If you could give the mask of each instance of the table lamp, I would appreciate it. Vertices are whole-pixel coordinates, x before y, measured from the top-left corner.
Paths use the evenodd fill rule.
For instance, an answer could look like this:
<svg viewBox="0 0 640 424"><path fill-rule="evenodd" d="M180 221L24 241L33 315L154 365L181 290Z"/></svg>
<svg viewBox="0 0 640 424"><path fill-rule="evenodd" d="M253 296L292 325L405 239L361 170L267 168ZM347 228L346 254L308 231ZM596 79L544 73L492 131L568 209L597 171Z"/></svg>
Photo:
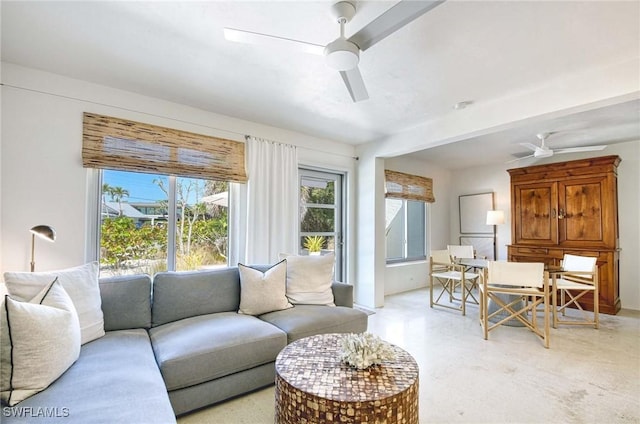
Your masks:
<svg viewBox="0 0 640 424"><path fill-rule="evenodd" d="M35 261L34 257L35 245L35 236L42 238L51 242L55 241L56 235L55 230L51 227L47 225L38 225L31 228L30 231L32 235L31 248L31 254L30 271L34 273L35 267Z"/></svg>

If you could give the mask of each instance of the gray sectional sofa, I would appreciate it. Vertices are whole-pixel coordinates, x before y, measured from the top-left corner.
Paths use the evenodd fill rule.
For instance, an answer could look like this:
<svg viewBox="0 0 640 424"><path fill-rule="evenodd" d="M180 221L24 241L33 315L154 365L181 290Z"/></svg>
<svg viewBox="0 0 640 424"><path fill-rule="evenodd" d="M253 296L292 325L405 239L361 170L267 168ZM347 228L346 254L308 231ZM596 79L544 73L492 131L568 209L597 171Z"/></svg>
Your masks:
<svg viewBox="0 0 640 424"><path fill-rule="evenodd" d="M239 314L240 282L238 269L234 267L208 271L158 273L153 280L145 275L106 278L99 280L106 335L82 346L80 357L63 375L45 390L12 407L2 407L2 422L150 423L174 423L177 416L274 383L275 373L274 361L279 351L292 341L312 334L362 332L367 330L367 314L353 308L353 286L341 283L332 283L335 306L297 305L292 308L256 316ZM265 271L268 266L258 267Z"/></svg>

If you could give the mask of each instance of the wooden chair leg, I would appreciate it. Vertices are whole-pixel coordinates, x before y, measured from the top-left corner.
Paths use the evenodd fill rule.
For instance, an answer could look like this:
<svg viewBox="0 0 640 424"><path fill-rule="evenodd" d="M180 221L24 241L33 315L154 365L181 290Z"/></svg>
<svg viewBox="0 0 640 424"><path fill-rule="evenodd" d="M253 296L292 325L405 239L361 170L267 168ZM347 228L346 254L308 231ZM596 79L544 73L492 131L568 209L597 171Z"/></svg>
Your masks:
<svg viewBox="0 0 640 424"><path fill-rule="evenodd" d="M558 322L557 312L558 302L557 304L558 298L557 294L557 290L554 286L554 288L552 291L552 308L553 324L553 328L557 328Z"/></svg>
<svg viewBox="0 0 640 424"><path fill-rule="evenodd" d="M599 329L599 291L597 286L596 286L593 293L594 299L593 303L594 307L594 323L595 321L594 327L595 329Z"/></svg>
<svg viewBox="0 0 640 424"><path fill-rule="evenodd" d="M434 296L433 298L434 292L434 284L433 277L430 277L430 307L433 308L434 302Z"/></svg>

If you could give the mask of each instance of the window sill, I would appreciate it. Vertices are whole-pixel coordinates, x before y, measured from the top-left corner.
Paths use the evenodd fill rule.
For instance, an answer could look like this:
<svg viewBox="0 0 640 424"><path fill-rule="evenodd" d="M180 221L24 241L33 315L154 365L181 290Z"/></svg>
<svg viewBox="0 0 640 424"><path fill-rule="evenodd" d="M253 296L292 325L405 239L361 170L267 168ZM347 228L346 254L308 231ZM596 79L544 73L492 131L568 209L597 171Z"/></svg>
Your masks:
<svg viewBox="0 0 640 424"><path fill-rule="evenodd" d="M417 265L427 263L429 262L425 258L421 258L419 259L400 260L388 261L386 263L386 267L398 267L412 265Z"/></svg>

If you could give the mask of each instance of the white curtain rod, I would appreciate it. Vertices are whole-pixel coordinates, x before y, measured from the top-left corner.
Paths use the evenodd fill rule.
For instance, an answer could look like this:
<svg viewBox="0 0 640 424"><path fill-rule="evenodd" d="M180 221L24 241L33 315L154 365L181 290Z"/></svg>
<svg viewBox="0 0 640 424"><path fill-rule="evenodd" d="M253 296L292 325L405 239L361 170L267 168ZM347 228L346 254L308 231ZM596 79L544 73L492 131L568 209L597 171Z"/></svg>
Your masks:
<svg viewBox="0 0 640 424"><path fill-rule="evenodd" d="M288 143L267 139L260 137L252 135L245 135L245 140L251 137L262 140L269 143L288 145L301 149L323 153L327 153L336 156L345 157L353 159L357 161L360 157L331 152L313 148L304 146L300 146Z"/></svg>

